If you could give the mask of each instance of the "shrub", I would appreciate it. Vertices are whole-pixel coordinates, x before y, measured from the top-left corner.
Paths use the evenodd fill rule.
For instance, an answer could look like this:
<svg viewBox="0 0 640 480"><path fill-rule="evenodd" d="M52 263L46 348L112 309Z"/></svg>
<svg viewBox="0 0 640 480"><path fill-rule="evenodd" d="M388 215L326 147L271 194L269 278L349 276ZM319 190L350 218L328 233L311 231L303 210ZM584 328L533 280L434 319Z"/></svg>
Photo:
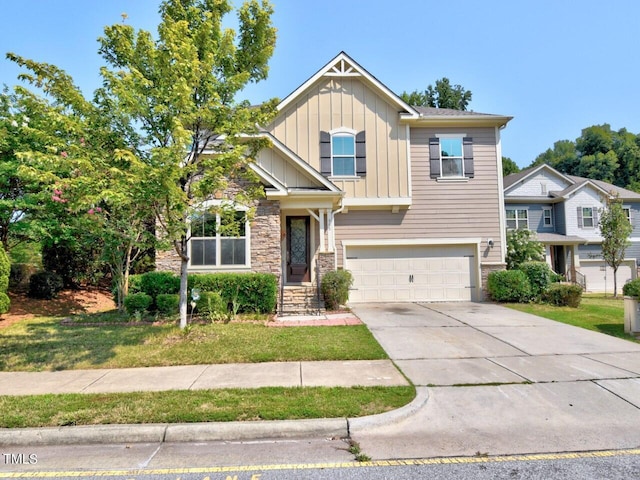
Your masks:
<svg viewBox="0 0 640 480"><path fill-rule="evenodd" d="M209 292L205 291L200 293L200 297L196 304L196 312L202 316L207 316L212 319L223 316L227 312L227 305L224 301L219 293L215 292Z"/></svg>
<svg viewBox="0 0 640 480"><path fill-rule="evenodd" d="M4 249L0 243L0 293L5 293L8 289L11 270L11 264L9 258Z"/></svg>
<svg viewBox="0 0 640 480"><path fill-rule="evenodd" d="M15 287L27 284L31 275L32 275L38 270L37 266L33 264L23 263L12 263L10 273L9 279L9 283L10 287Z"/></svg>
<svg viewBox="0 0 640 480"><path fill-rule="evenodd" d="M623 291L623 295L640 299L640 278L635 279L629 282L624 285L622 291Z"/></svg>
<svg viewBox="0 0 640 480"><path fill-rule="evenodd" d="M9 311L10 303L10 299L7 295L7 294L0 292L0 315Z"/></svg>
<svg viewBox="0 0 640 480"><path fill-rule="evenodd" d="M189 289L198 288L202 292L219 292L226 308L242 313L270 313L274 311L276 306L278 287L277 278L274 274L252 273L217 273L213 274L194 274L189 276Z"/></svg>
<svg viewBox="0 0 640 480"><path fill-rule="evenodd" d="M520 270L504 270L500 271L491 272L488 277L487 286L488 292L492 299L499 302L515 302L520 303L529 301L531 298L531 288L529 280L524 272Z"/></svg>
<svg viewBox="0 0 640 480"><path fill-rule="evenodd" d="M160 294L156 297L155 302L157 310L160 314L167 315L172 315L178 313L179 309L179 294Z"/></svg>
<svg viewBox="0 0 640 480"><path fill-rule="evenodd" d="M544 260L544 245L538 241L535 232L525 229L518 229L514 230L508 230L506 238L507 242L507 250L506 255L507 269L517 269L522 263L532 261L540 261Z"/></svg>
<svg viewBox="0 0 640 480"><path fill-rule="evenodd" d="M59 239L56 243L48 241L42 245L42 263L45 270L54 272L61 276L65 287L74 288L83 283L96 284L104 274L105 266L101 260L102 241L90 235L81 235L73 239Z"/></svg>
<svg viewBox="0 0 640 480"><path fill-rule="evenodd" d="M326 308L330 310L334 310L347 303L349 296L349 289L353 283L353 278L350 272L346 270L338 270L334 271L330 271L323 276L321 284L321 289L324 299Z"/></svg>
<svg viewBox="0 0 640 480"><path fill-rule="evenodd" d="M150 296L155 300L158 295L163 294L174 294L179 293L180 285L180 278L170 272L161 272L153 271L140 275L140 290Z"/></svg>
<svg viewBox="0 0 640 480"><path fill-rule="evenodd" d="M29 296L33 298L46 299L52 299L57 297L60 291L62 291L64 287L64 283L61 276L54 272L48 271L42 271L34 274L30 277L29 284Z"/></svg>
<svg viewBox="0 0 640 480"><path fill-rule="evenodd" d="M571 284L552 284L542 296L542 300L547 303L558 306L567 306L577 308L580 304L582 296L582 289L579 285Z"/></svg>
<svg viewBox="0 0 640 480"><path fill-rule="evenodd" d="M528 279L530 284L532 296L537 297L546 291L553 282L554 278L554 273L546 262L537 261L523 262L518 268L520 270L524 272Z"/></svg>
<svg viewBox="0 0 640 480"><path fill-rule="evenodd" d="M124 299L124 305L127 312L132 315L138 312L144 312L149 309L153 302L153 298L145 293L134 293L127 295Z"/></svg>

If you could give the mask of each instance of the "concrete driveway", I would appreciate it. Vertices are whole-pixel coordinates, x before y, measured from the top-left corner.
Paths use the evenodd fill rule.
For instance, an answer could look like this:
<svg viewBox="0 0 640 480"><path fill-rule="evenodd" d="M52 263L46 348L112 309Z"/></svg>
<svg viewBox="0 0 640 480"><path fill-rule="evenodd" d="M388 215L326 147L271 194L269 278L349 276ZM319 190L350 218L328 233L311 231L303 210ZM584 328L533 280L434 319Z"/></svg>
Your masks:
<svg viewBox="0 0 640 480"><path fill-rule="evenodd" d="M362 450L374 458L413 458L483 453L498 454L637 448L640 444L640 344L562 324L488 303L426 303L422 304L384 304L354 305L354 311L364 321L395 363L428 400L416 415L394 424L374 429L352 427L352 437L361 443Z"/></svg>

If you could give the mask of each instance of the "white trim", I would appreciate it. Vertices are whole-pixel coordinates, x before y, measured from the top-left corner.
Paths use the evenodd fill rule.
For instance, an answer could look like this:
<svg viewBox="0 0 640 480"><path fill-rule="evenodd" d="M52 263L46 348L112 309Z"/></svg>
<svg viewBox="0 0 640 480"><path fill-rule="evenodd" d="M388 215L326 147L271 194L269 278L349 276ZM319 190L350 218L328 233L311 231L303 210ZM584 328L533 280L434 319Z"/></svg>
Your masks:
<svg viewBox="0 0 640 480"><path fill-rule="evenodd" d="M343 205L349 207L364 206L362 207L383 206L411 206L413 200L409 197L384 197L380 198L343 198Z"/></svg>
<svg viewBox="0 0 640 480"><path fill-rule="evenodd" d="M277 108L279 112L283 110L292 103L306 90L324 76L331 77L352 77L359 76L376 89L386 96L390 103L397 106L400 110L405 111L400 113L401 118L416 119L420 118L419 113L369 73L344 52L340 52L339 54L279 103ZM351 66L346 69L344 68L345 62ZM340 63L340 68L336 70L335 65Z"/></svg>
<svg viewBox="0 0 640 480"><path fill-rule="evenodd" d="M553 217L553 209L550 207L543 207L542 210L542 221L543 227L552 227L554 226ZM546 211L550 212L549 218L551 222L547 225L545 222L546 216L545 218L545 213Z"/></svg>
<svg viewBox="0 0 640 480"><path fill-rule="evenodd" d="M412 167L411 144L411 130L409 124L405 125L406 133L407 157L407 173L408 195L409 199L413 198L412 197Z"/></svg>
<svg viewBox="0 0 640 480"><path fill-rule="evenodd" d="M505 199L502 159L502 152L500 128L495 126L496 151L497 161L498 195L499 201L499 206L498 210L499 214L499 222L501 245L501 262L505 264L506 260L506 213L506 209L501 207L506 204Z"/></svg>

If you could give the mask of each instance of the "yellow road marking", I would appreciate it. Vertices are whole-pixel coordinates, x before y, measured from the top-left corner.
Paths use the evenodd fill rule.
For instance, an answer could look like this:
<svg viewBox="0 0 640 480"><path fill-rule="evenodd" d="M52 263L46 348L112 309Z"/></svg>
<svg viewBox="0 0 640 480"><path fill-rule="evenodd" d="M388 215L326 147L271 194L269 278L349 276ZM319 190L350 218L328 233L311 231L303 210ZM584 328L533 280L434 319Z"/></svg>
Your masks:
<svg viewBox="0 0 640 480"><path fill-rule="evenodd" d="M359 462L300 464L260 465L186 468L145 469L139 470L110 470L76 471L28 472L0 472L0 478L46 478L108 476L123 476L181 474L214 473L276 471L277 470L296 470L376 467L399 466L412 466L454 464L471 464L526 461L561 460L591 458L601 458L634 455L640 455L640 449L627 449L625 450L616 450L564 453L493 456L459 457L445 457L421 459L387 460Z"/></svg>

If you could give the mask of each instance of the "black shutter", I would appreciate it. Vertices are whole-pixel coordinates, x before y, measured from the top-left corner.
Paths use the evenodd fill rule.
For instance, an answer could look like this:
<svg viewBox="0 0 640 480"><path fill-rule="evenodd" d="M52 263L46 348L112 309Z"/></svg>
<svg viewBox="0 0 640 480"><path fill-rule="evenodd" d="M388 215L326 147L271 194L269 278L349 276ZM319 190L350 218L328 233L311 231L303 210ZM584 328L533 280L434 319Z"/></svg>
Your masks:
<svg viewBox="0 0 640 480"><path fill-rule="evenodd" d="M437 178L441 176L440 159L440 143L438 138L429 138L429 145L430 167L430 178Z"/></svg>
<svg viewBox="0 0 640 480"><path fill-rule="evenodd" d="M321 130L320 135L320 170L322 175L326 176L330 176L332 171L332 167L331 162L332 158L331 153L331 137L329 133Z"/></svg>
<svg viewBox="0 0 640 480"><path fill-rule="evenodd" d="M366 176L366 152L365 131L362 131L356 134L355 140L356 162L356 175L361 176Z"/></svg>
<svg viewBox="0 0 640 480"><path fill-rule="evenodd" d="M465 177L472 178L474 177L474 171L473 148L473 141L471 137L464 137L463 140L463 147L464 169Z"/></svg>

